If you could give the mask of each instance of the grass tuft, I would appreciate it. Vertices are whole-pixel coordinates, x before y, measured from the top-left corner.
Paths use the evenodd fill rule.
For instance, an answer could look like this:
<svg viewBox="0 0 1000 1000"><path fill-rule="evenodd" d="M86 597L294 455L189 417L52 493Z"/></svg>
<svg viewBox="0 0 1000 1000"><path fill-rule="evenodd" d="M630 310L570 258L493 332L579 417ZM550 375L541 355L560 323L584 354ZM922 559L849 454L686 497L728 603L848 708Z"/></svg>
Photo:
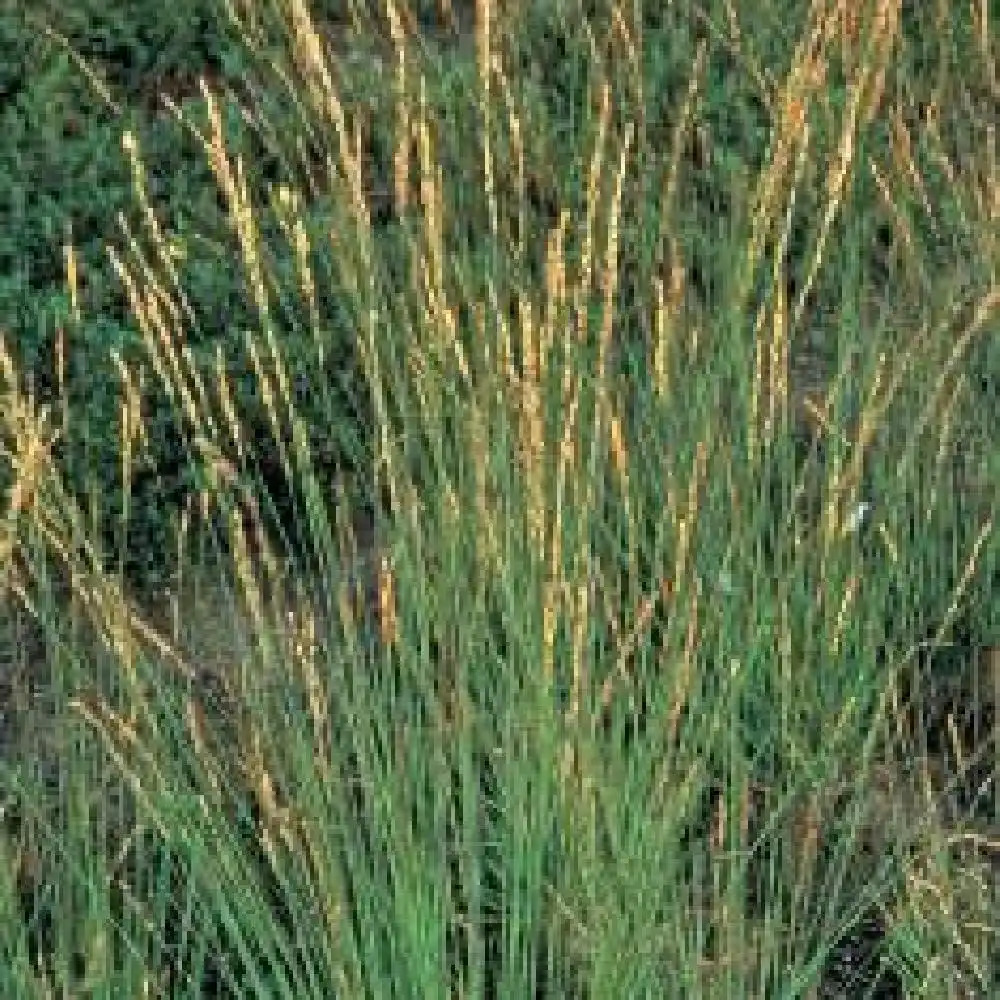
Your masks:
<svg viewBox="0 0 1000 1000"><path fill-rule="evenodd" d="M996 395L988 382L999 309L995 129L973 98L990 87L987 8L938 3L936 43L899 2L758 4L760 16L714 4L440 3L437 34L401 5L351 6L347 52L303 1L225 5L248 54L247 103L202 79L197 100L173 111L201 146L229 222L227 254L255 320L241 344L273 450L268 490L222 347L210 363L191 346L200 320L177 267L186 250L159 213L139 138L126 131L136 207L110 257L144 347L138 360L119 358L122 489L143 449L145 380L160 386L181 424L198 486L177 529L172 593L155 604L137 593L63 476L56 445L79 430L34 399L10 350L1 350L6 509L2 544L5 602L33 622L42 648L13 670L26 687L0 767L0 990L5 996L338 997L986 997L996 993L996 571ZM343 362L365 414L363 461L330 477L315 449L291 357L306 353L320 373ZM232 101L242 129L281 149L284 176L270 184L228 139ZM336 356L331 301L352 330L351 361ZM291 496L294 523L277 532L271 512Z"/></svg>

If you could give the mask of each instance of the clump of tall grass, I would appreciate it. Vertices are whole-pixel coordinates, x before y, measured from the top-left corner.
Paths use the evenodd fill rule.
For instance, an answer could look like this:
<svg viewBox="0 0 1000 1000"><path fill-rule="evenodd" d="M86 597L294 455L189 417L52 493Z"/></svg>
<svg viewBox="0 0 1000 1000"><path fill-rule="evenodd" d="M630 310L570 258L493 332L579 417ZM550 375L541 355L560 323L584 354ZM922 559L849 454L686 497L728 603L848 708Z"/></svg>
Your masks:
<svg viewBox="0 0 1000 1000"><path fill-rule="evenodd" d="M277 185L263 204L224 142L219 95L204 87L204 147L232 222L232 265L241 267L260 322L246 342L287 482L300 491L308 576L271 543L254 497L242 494L243 423L220 362L214 378L195 364L184 337L195 316L173 269L175 251L147 194L142 152L128 135L143 229L112 257L148 349L144 363L170 392L209 484L200 501L227 516L227 544L215 585L176 606L188 629L160 627L107 566L51 458L52 424L24 394L6 351L4 433L13 479L4 544L8 588L47 624L53 706L36 732L39 758L4 766L5 813L18 819L0 864L6 994L306 996L819 996L829 954L853 924L877 912L897 976L915 997L989 989L991 902L973 851L989 837L945 811L933 761L905 704L921 649L942 641L993 557L992 510L958 525L951 460L966 398L964 358L996 326L997 280L952 287L942 272L917 310L907 296L845 283L830 372L801 374L810 294L834 259L863 258L859 175L875 175L905 259L917 240L897 202L925 191L899 115L891 180L875 150L900 35L899 4L810 5L789 67L765 86L774 128L761 173L731 192L731 216L714 237L720 275L705 296L692 289L685 259L685 199L692 189L685 149L700 120L708 45L698 46L668 134L643 121L644 25L634 10L612 4L571 39L593 46L571 141L537 130L545 102L517 73L519 7L476 3L475 51L449 65L416 44L409 16L390 2L380 9L388 33L374 100L391 133L392 234L372 221L362 105L345 104L343 72L302 3L231 5L249 49L297 107L302 135L323 151L319 170L330 217L318 238L303 223L307 186ZM290 387L281 294L261 220L267 212L292 251L317 353L326 345L315 241L333 248L337 290L351 309L371 419L371 503L378 517L370 609L359 590L351 501L324 488ZM141 425L136 373L123 364L124 478ZM964 180L983 240L998 196L996 174ZM789 295L787 249L802 210L808 237L796 293ZM623 329L618 299L626 279L643 315L639 330ZM548 218L531 201L539 185L553 190L558 211ZM293 166L298 134L278 135Z"/></svg>

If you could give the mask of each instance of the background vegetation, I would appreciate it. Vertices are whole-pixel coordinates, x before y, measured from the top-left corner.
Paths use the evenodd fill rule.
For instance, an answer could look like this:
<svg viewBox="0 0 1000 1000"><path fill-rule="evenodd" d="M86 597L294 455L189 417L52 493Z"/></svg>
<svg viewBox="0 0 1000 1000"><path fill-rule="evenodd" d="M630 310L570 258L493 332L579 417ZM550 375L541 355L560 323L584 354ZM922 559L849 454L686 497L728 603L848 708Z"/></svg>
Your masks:
<svg viewBox="0 0 1000 1000"><path fill-rule="evenodd" d="M998 220L996 34L986 5L639 3L384 4L178 1L170 5L12 5L0 12L0 330L3 334L6 631L0 944L4 995L339 996L992 996L1000 983L995 939L997 610Z"/></svg>

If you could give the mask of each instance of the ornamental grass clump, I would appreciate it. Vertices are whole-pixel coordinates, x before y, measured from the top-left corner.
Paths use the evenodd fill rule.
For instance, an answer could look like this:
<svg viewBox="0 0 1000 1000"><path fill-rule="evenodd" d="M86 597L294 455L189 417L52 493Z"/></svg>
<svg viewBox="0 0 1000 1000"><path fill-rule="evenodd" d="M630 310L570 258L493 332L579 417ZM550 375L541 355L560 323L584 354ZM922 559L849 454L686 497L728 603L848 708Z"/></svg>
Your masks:
<svg viewBox="0 0 1000 1000"><path fill-rule="evenodd" d="M143 386L155 382L177 410L199 486L178 526L173 591L159 607L137 597L62 480L54 444L75 429L35 404L5 349L3 431L10 482L4 545L7 593L40 623L47 653L38 702L24 708L17 750L4 762L0 889L3 995L310 997L825 997L878 988L907 996L987 996L996 985L988 779L953 807L975 765L994 775L997 750L984 713L972 747L949 719L931 734L921 693L936 650L981 623L996 565L995 498L986 487L996 444L975 378L998 324L997 180L992 124L951 104L921 118L914 31L897 2L797 4L795 40L770 31L786 9L761 3L759 20L692 5L540 4L477 2L472 21L439 11L458 38L424 32L416 15L388 1L370 16L353 4L339 44L303 2L226 4L247 45L257 106L203 84L198 106L173 109L204 150L231 228L218 266L239 269L256 320L239 347L273 448L271 491L254 490L255 452L223 348L207 359L189 346L199 314L178 276L185 249L156 205L139 137L125 132L137 208L109 255L144 348L120 359L122 484L143 444ZM325 429L362 440L354 469L329 472L315 452L291 358L312 357L308 394L325 394L322 371L352 380L367 426ZM973 88L989 57L991 26L981 8L960 71L937 51L939 102ZM232 109L284 167L272 184L226 142ZM854 983L844 943L859 926L873 929ZM275 533L266 511L292 495L289 531ZM975 260L941 254L946 234L975 245ZM961 164L944 130L964 121ZM337 354L336 322L351 333L351 351Z"/></svg>

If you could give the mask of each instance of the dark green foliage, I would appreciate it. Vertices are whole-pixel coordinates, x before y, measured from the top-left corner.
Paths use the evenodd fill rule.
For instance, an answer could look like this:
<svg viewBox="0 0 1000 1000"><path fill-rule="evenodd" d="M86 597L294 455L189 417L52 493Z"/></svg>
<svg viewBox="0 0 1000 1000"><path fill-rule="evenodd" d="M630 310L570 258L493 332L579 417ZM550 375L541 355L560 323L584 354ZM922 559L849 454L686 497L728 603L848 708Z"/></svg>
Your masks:
<svg viewBox="0 0 1000 1000"><path fill-rule="evenodd" d="M185 250L179 278L199 322L185 333L210 386L220 351L237 405L251 429L255 480L262 475L279 500L287 493L246 350L246 332L259 327L216 185L200 142L164 110L161 93L178 102L197 129L206 127L196 77L241 92L247 60L235 43L222 8L212 0L183 0L172 5L86 3L7 9L0 16L0 119L5 137L0 156L0 328L43 403L66 398L69 420L59 451L69 483L87 509L89 496L101 497L99 516L110 553L126 550L133 564L145 553L149 564L129 566L134 575L158 586L175 516L184 500L202 481L191 464L190 431L149 370L147 350L107 255L108 246L125 247L119 216L138 234L144 230L121 137L126 128L135 134L148 169L147 190L161 227ZM297 298L289 251L274 259L282 240L267 238L279 287L277 316L284 353L299 392L302 415L316 431L315 447L323 462L358 465L364 452L364 430L349 344L350 317L339 308L331 261L314 260L326 322L326 370L318 372L304 304ZM134 483L122 483L118 427L123 388L115 357L146 368L143 405L150 447L138 460ZM240 126L236 104L224 108L229 148L254 166L251 178L265 227L274 223L265 208L269 182L288 177L293 165L277 161L263 138ZM69 241L77 254L81 296L78 322L70 312L64 246ZM61 331L68 349L64 386L59 383L54 351ZM318 205L314 213L317 231L331 222ZM123 523L127 491L131 492L127 532ZM272 100L265 112L290 114ZM282 120L271 117L270 126L282 135ZM81 64L101 82L93 86Z"/></svg>

